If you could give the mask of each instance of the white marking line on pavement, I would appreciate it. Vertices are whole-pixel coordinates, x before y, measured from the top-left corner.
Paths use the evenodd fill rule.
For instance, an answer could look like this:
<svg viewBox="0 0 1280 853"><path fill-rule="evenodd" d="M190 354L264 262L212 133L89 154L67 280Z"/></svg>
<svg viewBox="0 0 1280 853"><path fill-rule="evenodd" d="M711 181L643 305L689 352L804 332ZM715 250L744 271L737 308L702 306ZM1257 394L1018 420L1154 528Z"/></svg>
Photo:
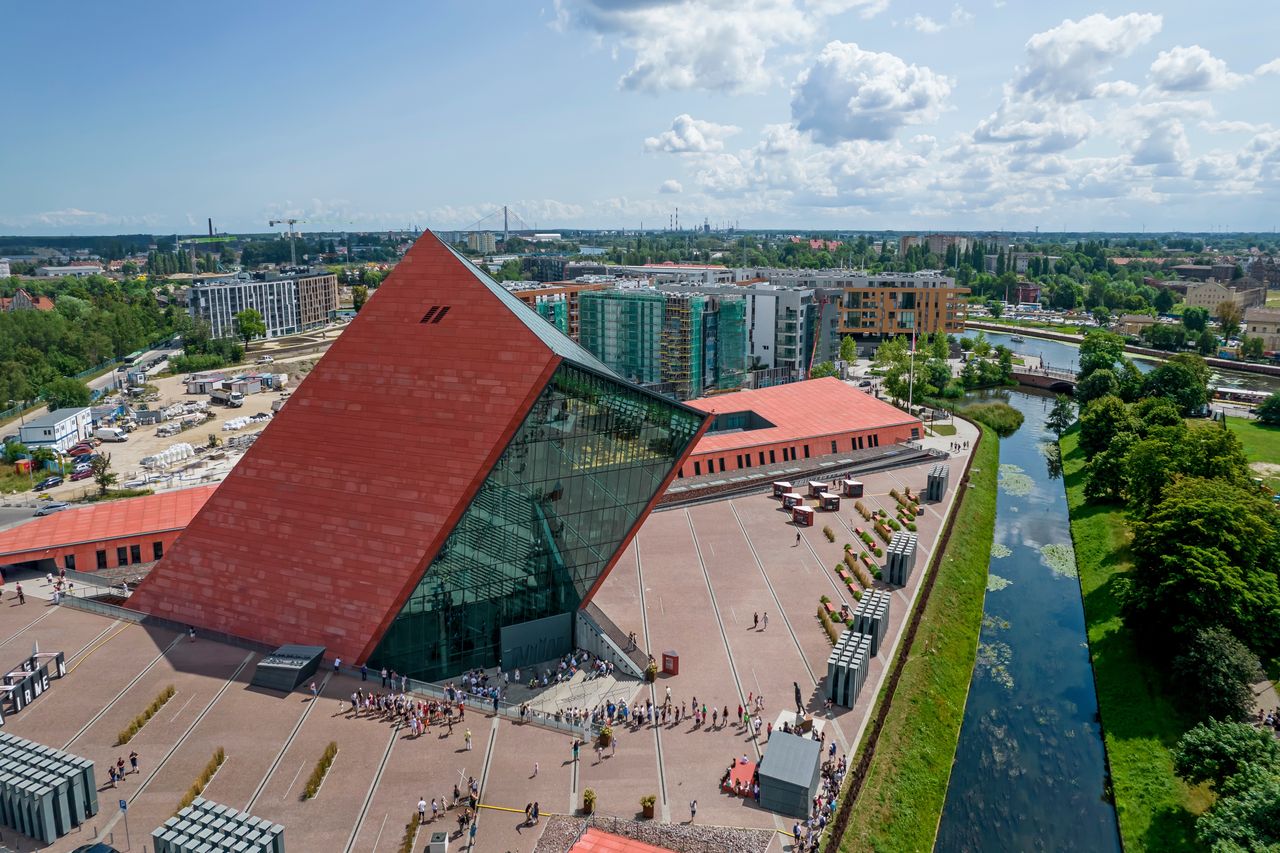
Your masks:
<svg viewBox="0 0 1280 853"><path fill-rule="evenodd" d="M193 693L183 705L177 710L169 720L170 723L174 723L181 714L191 702L195 698Z"/></svg>
<svg viewBox="0 0 1280 853"><path fill-rule="evenodd" d="M21 635L40 622L57 612L58 608L51 605L47 612L31 622L0 643L0 647L4 646Z"/></svg>
<svg viewBox="0 0 1280 853"><path fill-rule="evenodd" d="M668 800L660 727L655 725L652 728L655 741L655 754L661 798L661 818L664 823L670 823L670 806ZM637 568L637 576L640 593L640 608L642 623L642 632L646 649L650 648L651 644L645 599L645 590L640 545L640 535L634 539ZM656 687L655 683L648 683L648 688L651 702L656 706L657 702ZM576 803L571 801L570 813L573 813Z"/></svg>
<svg viewBox="0 0 1280 853"><path fill-rule="evenodd" d="M287 801L289 794L307 763L305 759L300 763L299 768L289 785L282 794L281 798L281 802Z"/></svg>
<svg viewBox="0 0 1280 853"><path fill-rule="evenodd" d="M363 821L367 813L381 777L383 773L398 739L398 734L402 726L398 722L393 728L383 756L372 780L359 813L354 823L350 836L344 849L345 853L351 853L357 839Z"/></svg>
<svg viewBox="0 0 1280 853"><path fill-rule="evenodd" d="M313 708L318 704L314 701L305 703L304 709L289 736L282 745L274 761L267 770L244 810L250 812L256 801L263 791L271 777L281 762L287 749L294 739ZM317 695L322 696L332 673L325 674L317 690Z"/></svg>
<svg viewBox="0 0 1280 853"><path fill-rule="evenodd" d="M79 738L95 723L100 719L134 686L170 651L176 646L181 639L181 635L179 635L145 667L113 698L105 705L79 730L68 741L62 749L69 749L74 742Z"/></svg>
<svg viewBox="0 0 1280 853"><path fill-rule="evenodd" d="M378 846L386 824L387 818L389 817L389 813L384 813L384 816L382 820L372 849L375 851L379 850Z"/></svg>

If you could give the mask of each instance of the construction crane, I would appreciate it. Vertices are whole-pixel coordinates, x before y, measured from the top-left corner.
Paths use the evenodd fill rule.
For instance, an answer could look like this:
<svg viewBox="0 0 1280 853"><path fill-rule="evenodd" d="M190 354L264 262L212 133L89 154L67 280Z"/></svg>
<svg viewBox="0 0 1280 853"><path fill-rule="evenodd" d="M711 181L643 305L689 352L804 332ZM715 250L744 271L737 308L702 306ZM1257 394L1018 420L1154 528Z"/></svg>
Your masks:
<svg viewBox="0 0 1280 853"><path fill-rule="evenodd" d="M814 325L814 336L808 369L806 372L806 379L811 379L815 360L822 329L823 314L828 303L827 296L819 294L818 298L817 319Z"/></svg>
<svg viewBox="0 0 1280 853"><path fill-rule="evenodd" d="M296 250L294 224L303 223L307 221L293 218L285 219L273 219L269 220L269 227L273 227L279 224L287 224L289 229L290 248L291 258L291 266L296 266Z"/></svg>

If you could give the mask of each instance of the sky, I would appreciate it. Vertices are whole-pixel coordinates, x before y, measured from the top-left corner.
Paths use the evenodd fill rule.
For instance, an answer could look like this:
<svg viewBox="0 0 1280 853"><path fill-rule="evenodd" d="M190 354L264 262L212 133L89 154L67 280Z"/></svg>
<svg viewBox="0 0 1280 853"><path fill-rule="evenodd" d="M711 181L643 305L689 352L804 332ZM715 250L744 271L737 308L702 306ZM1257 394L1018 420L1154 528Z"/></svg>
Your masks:
<svg viewBox="0 0 1280 853"><path fill-rule="evenodd" d="M301 230L465 229L505 205L535 228L666 228L678 206L681 223L805 230L1273 231L1280 222L1276 200L1280 174L1280 43L1280 4L1241 0L1092 3L1059 0L420 0L416 2L135 2L53 4L12 0L5 3L6 129L0 136L0 234L80 234L202 232L209 216L221 231L266 231L271 218L302 218Z"/></svg>

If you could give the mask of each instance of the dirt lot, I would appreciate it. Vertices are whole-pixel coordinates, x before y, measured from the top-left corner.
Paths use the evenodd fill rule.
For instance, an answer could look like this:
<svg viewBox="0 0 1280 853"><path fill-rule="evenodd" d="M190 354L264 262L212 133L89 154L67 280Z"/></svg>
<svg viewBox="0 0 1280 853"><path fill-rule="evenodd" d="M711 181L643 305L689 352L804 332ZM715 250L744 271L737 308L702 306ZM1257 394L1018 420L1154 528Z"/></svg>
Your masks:
<svg viewBox="0 0 1280 853"><path fill-rule="evenodd" d="M98 451L110 455L113 471L117 473L121 484L157 474L143 468L141 460L184 442L197 446L207 444L209 435L216 435L223 443L235 436L249 435L262 429L267 422L255 422L237 431L222 431L226 421L271 411L271 405L282 395L274 390L246 396L242 408L232 408L210 405L213 419L176 435L163 437L157 435L158 426L143 426L130 433L127 442L102 444ZM223 447L223 458L195 458L179 463L164 473L164 479L149 484L154 489L183 488L222 480L241 456L243 452ZM208 395L186 393L184 376L171 376L151 381L159 390L159 399L146 402L150 409L164 409L176 403L208 399ZM319 355L307 355L262 366L263 372L288 373L290 377L286 392L294 388L319 359ZM69 481L46 492L54 499L71 501L97 490L91 480ZM35 494L24 496L35 500Z"/></svg>

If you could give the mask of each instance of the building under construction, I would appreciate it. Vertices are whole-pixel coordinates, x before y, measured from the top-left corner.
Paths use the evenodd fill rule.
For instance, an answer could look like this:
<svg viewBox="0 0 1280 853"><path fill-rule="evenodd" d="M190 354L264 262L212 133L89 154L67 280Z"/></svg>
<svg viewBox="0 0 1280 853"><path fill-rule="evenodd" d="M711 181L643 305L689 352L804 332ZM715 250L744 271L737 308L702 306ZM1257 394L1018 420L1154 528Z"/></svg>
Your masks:
<svg viewBox="0 0 1280 853"><path fill-rule="evenodd" d="M740 297L710 295L702 293L662 293L651 289L589 291L579 294L580 311L579 338L582 345L623 377L679 400L693 399L712 391L738 389L743 383L747 367L746 342L746 301Z"/></svg>

